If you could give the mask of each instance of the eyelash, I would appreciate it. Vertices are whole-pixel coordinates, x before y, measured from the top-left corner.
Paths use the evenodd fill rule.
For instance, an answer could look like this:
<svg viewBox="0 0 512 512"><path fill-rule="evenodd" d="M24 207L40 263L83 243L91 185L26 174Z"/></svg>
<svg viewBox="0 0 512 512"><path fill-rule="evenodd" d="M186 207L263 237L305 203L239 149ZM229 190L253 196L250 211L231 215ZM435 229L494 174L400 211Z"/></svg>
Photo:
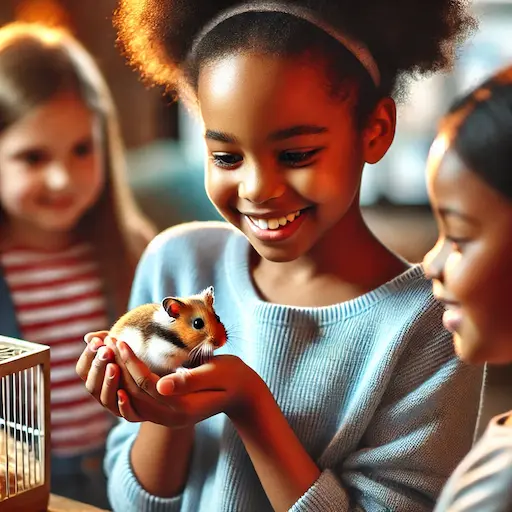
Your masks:
<svg viewBox="0 0 512 512"><path fill-rule="evenodd" d="M453 237L448 237L447 235L446 239L452 246L457 252L460 252L468 242L470 240L466 239Z"/></svg>
<svg viewBox="0 0 512 512"><path fill-rule="evenodd" d="M25 153L22 157L22 159L27 165L31 167L35 167L39 165L47 159L46 155L41 151L32 151Z"/></svg>
<svg viewBox="0 0 512 512"><path fill-rule="evenodd" d="M299 168L309 166L314 162L310 160L325 148L317 148L309 151L284 151L279 154L279 157L282 162L282 157L286 155L288 156L301 157L297 161L285 163L285 165L294 168ZM218 167L224 169L232 169L241 163L243 159L240 155L229 153L223 153L220 152L216 153L212 153L211 158L212 162ZM223 159L236 159L236 162L227 162Z"/></svg>
<svg viewBox="0 0 512 512"><path fill-rule="evenodd" d="M92 142L87 141L89 142L86 142L80 143L76 145L73 152L74 152L75 156L80 157L78 158L83 158L90 155L93 151L93 147Z"/></svg>

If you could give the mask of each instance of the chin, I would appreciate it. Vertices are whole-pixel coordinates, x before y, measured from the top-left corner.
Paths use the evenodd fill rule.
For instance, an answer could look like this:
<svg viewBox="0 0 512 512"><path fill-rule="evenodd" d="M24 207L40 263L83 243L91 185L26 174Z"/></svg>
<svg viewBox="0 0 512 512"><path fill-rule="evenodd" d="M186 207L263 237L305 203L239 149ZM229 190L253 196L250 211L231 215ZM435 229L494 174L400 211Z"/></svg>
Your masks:
<svg viewBox="0 0 512 512"><path fill-rule="evenodd" d="M41 224L41 228L49 232L58 233L62 233L74 229L80 220L80 216L72 216L72 217L57 219L49 219L45 222Z"/></svg>
<svg viewBox="0 0 512 512"><path fill-rule="evenodd" d="M494 365L503 365L512 363L512 353L506 353L495 346L488 336L484 339L479 336L461 335L458 333L454 333L453 338L456 353L459 358L468 364L481 365L488 363Z"/></svg>
<svg viewBox="0 0 512 512"><path fill-rule="evenodd" d="M471 364L481 364L485 363L485 358L482 359L483 348L480 342L470 337L466 336L462 337L459 333L455 332L453 335L453 341L456 354L462 361Z"/></svg>
<svg viewBox="0 0 512 512"><path fill-rule="evenodd" d="M245 232L244 233L254 250L264 259L271 262L280 263L286 263L294 261L300 257L306 252L296 244L290 243L266 243Z"/></svg>
<svg viewBox="0 0 512 512"><path fill-rule="evenodd" d="M259 246L258 248L254 247L255 249L261 257L268 261L276 263L287 263L296 260L298 256L293 255L288 252L283 252L275 250L269 250L263 249Z"/></svg>
<svg viewBox="0 0 512 512"><path fill-rule="evenodd" d="M294 261L307 254L313 241L309 234L308 230L298 231L291 237L281 241L262 240L255 235L247 226L237 226L242 232L256 252L264 259L271 262L280 263L286 263Z"/></svg>

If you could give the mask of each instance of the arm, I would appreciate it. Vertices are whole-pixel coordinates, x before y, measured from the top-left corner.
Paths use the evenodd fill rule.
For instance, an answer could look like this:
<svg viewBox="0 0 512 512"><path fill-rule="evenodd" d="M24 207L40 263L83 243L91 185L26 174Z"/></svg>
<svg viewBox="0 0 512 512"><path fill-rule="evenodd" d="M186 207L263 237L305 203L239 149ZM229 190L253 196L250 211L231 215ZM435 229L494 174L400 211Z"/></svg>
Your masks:
<svg viewBox="0 0 512 512"><path fill-rule="evenodd" d="M484 434L475 446L458 467L445 487L435 508L435 512L452 512L459 511L470 512L474 511L497 512L503 512L512 510L512 430L506 422L501 423L505 416L494 418Z"/></svg>
<svg viewBox="0 0 512 512"><path fill-rule="evenodd" d="M259 380L259 389L251 406L238 414L230 417L249 455L260 480L275 512L286 511L310 488L319 477L321 472L305 450L291 428L267 387Z"/></svg>
<svg viewBox="0 0 512 512"><path fill-rule="evenodd" d="M174 497L179 495L183 490L187 481L189 463L194 437L194 428L174 429L148 422L141 424L140 430L134 442L131 452L131 463L134 474L140 484L148 493L161 497ZM168 463L172 460L172 464Z"/></svg>
<svg viewBox="0 0 512 512"><path fill-rule="evenodd" d="M478 407L481 382L481 370L465 366L454 358L450 359L430 375L422 375L420 371L411 371L409 366L389 389L382 404L376 413L359 450L342 459L328 461L321 472L309 457L292 431L269 392L253 403L254 414L233 416L233 422L249 454L263 486L275 510L279 512L289 509L293 512L340 512L362 510L369 512L386 511L414 512L431 511L441 489L449 475L471 446ZM425 356L420 353L416 355L419 361Z"/></svg>
<svg viewBox="0 0 512 512"><path fill-rule="evenodd" d="M185 483L193 436L190 431L175 431L175 438L171 429L159 425L131 423L121 419L119 423L112 431L108 439L104 466L108 479L108 494L113 511L136 512L143 510L155 510L169 512L180 511L182 499L180 493ZM149 440L149 436L156 433L157 437Z"/></svg>
<svg viewBox="0 0 512 512"><path fill-rule="evenodd" d="M105 462L105 472L108 478L108 493L114 511L135 512L142 510L153 510L174 512L181 509L181 493L186 483L194 436L194 428L172 429L152 422L131 423L121 419L118 425L114 427L107 442ZM154 260L158 255L150 244L140 261L133 285L129 309L153 300L151 293L151 268L157 265Z"/></svg>

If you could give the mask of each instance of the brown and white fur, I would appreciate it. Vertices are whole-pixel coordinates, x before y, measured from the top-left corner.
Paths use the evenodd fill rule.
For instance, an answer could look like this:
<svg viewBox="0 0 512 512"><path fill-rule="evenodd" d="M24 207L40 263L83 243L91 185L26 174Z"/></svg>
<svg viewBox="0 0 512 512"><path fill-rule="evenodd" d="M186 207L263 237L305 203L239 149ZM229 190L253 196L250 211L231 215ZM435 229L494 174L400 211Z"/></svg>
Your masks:
<svg viewBox="0 0 512 512"><path fill-rule="evenodd" d="M227 334L225 328L213 307L214 301L214 288L210 287L200 293L186 298L165 297L160 304L152 303L142 305L129 311L118 320L110 330L110 336L129 345L137 356L155 373L161 376L174 372L186 364L190 366L201 364L213 357L213 351L227 343Z"/></svg>

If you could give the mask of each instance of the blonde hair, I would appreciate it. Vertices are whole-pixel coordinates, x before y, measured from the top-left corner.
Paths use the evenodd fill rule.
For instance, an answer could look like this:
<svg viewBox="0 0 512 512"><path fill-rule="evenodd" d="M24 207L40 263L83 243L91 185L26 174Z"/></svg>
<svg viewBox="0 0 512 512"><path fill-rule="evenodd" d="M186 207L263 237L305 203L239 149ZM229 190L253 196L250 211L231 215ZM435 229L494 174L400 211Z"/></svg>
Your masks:
<svg viewBox="0 0 512 512"><path fill-rule="evenodd" d="M94 244L103 271L105 284L113 299L116 315L125 311L136 264L144 248L155 233L154 228L138 209L127 181L124 151L116 109L107 84L93 58L75 38L62 28L51 28L38 23L15 22L0 28L0 133L36 107L50 100L58 94L70 92L76 94L99 119L101 124L105 175L105 185L100 197L80 221L76 228L77 234ZM0 213L0 223L4 214Z"/></svg>

